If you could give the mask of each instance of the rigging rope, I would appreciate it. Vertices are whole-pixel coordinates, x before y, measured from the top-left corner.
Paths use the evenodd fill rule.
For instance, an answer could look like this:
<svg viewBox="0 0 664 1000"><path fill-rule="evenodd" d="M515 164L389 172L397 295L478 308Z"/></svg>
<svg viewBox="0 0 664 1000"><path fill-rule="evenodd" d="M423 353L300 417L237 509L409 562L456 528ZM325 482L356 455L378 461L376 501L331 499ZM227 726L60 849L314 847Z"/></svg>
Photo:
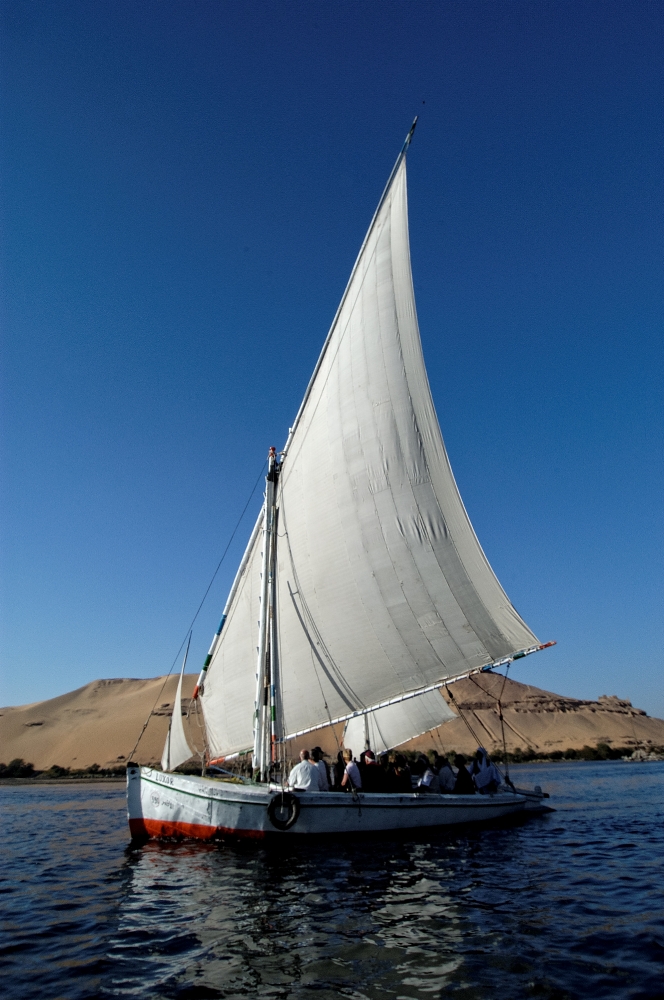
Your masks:
<svg viewBox="0 0 664 1000"><path fill-rule="evenodd" d="M296 591L292 591L289 582L287 586L296 611L313 654L319 661L321 667L338 694L350 710L354 711L358 704L363 708L367 707L348 682L333 657L324 640L302 591L293 556L284 508L282 490L280 512L280 518L283 524L284 532L278 536L285 538ZM302 617L294 599L295 595L299 597L303 615L306 621ZM324 656L332 672L327 669L322 657ZM331 723L331 715L326 702L328 717Z"/></svg>
<svg viewBox="0 0 664 1000"><path fill-rule="evenodd" d="M506 685L507 677L511 663L508 663L506 669L500 693L497 699L498 711L501 728L503 747L505 770L504 776L506 783L512 785L509 775L509 763L507 755L504 718L503 716L501 699ZM488 691L481 686L471 674L470 678L482 692L493 697Z"/></svg>
<svg viewBox="0 0 664 1000"><path fill-rule="evenodd" d="M163 692L165 686L178 660L185 643L202 608L219 571L254 495L259 482L264 472L265 462L262 462L259 474L254 484L247 500L207 587L179 648L170 667L148 716L141 730L137 740L127 760L131 762L155 709Z"/></svg>
<svg viewBox="0 0 664 1000"><path fill-rule="evenodd" d="M538 752L538 745L523 734L518 732L507 720L504 720L504 724L506 724L518 738L528 745L529 748L534 752ZM471 679L481 691L491 697L496 698L491 693L481 686L475 678L471 676ZM502 698L502 691L504 688L507 677L507 673L506 672L500 697ZM507 666L507 672L509 669L510 663ZM500 707L502 713L502 707L499 702Z"/></svg>
<svg viewBox="0 0 664 1000"><path fill-rule="evenodd" d="M460 716L469 730L478 747L483 745L472 728L447 684L445 684L445 688L452 702L459 713Z"/></svg>
<svg viewBox="0 0 664 1000"><path fill-rule="evenodd" d="M445 685L446 690L459 714L469 730L478 747L483 745L475 733L449 688L449 686ZM509 774L509 767L505 749L505 773L503 773L494 760L494 765L498 771L504 778L507 784L513 787ZM500 702L507 678L507 671L503 679L503 683L498 701L500 709L499 715L501 722L501 727L503 722L502 707ZM469 677L483 693L491 695L475 679L471 674ZM506 746L503 725L503 745ZM509 663L507 668L509 671Z"/></svg>
<svg viewBox="0 0 664 1000"><path fill-rule="evenodd" d="M278 537L285 538L294 581L301 604L309 623L319 641L317 644L326 656L330 664L341 680L345 680L324 642L302 593L295 565L289 537L285 513L283 495L283 483L280 475L279 482L279 514L284 530ZM320 658L305 627L304 631L309 641L313 672L319 687L324 706L330 725L331 731L340 752L341 745L335 728L332 724L332 717L319 673L316 664L316 658ZM282 751L281 763L285 763L286 753L285 741L282 736L279 741ZM283 703L282 690L280 690L280 701L282 714L283 712ZM288 582L287 586L292 600L294 595ZM280 629L276 629L279 645L280 643ZM347 684L348 689L354 695L352 690ZM281 685L281 670L279 676Z"/></svg>
<svg viewBox="0 0 664 1000"><path fill-rule="evenodd" d="M505 687L509 670L511 664L508 662L503 682L498 700L499 717L501 725L503 747L505 766L505 780L510 783L509 772L509 763L507 755L506 742L503 713L502 708L502 697Z"/></svg>
<svg viewBox="0 0 664 1000"><path fill-rule="evenodd" d="M508 664L503 680L500 693L496 700L498 707L498 712L501 728L505 766L505 774L506 780L509 780L509 763L507 759L507 755L505 731L505 724L502 709L501 701L507 679L510 664ZM496 697L479 684L475 677L471 675L470 678L477 687L484 693L494 698Z"/></svg>

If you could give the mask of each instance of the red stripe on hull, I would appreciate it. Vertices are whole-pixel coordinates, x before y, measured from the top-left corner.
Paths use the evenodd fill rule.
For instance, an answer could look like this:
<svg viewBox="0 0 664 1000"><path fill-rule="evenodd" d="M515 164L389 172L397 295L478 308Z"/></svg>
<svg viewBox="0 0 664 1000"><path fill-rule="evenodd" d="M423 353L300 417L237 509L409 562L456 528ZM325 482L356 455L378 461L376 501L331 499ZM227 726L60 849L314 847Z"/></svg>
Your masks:
<svg viewBox="0 0 664 1000"><path fill-rule="evenodd" d="M234 829L181 822L172 822L142 818L129 820L129 826L132 837L138 839L145 837L154 838L181 838L205 840L210 840L222 835L226 835L256 839L262 839L266 836L264 831Z"/></svg>

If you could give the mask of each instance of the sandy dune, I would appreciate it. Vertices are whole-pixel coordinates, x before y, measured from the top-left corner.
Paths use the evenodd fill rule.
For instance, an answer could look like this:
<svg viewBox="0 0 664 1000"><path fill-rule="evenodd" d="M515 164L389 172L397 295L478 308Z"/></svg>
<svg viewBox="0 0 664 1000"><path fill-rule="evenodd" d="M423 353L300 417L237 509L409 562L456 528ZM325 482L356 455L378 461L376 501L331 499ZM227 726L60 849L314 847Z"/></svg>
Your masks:
<svg viewBox="0 0 664 1000"><path fill-rule="evenodd" d="M144 764L160 760L173 703L177 677L143 680L121 679L95 681L75 691L47 701L24 706L0 709L0 759L5 763L19 756L41 770L53 765L82 769L96 763L101 767L122 766L131 753L145 720L150 721L134 758ZM613 696L590 702L568 698L508 679L502 697L507 749L528 748L542 752L596 745L599 741L615 746L664 746L664 721L648 717L646 713ZM461 717L407 744L408 749L436 747L471 752L480 740L489 749L503 745L496 702L503 683L502 676L487 674L455 683L450 689L475 735L471 733ZM294 755L301 744L317 743L330 753L337 750L335 735L330 730L318 732L298 742L298 747L290 748ZM199 721L194 711L184 725L192 747L204 748ZM195 675L186 676L184 688L188 695L194 688Z"/></svg>
<svg viewBox="0 0 664 1000"><path fill-rule="evenodd" d="M138 748L137 759L146 764L160 759L169 723L178 678L173 675L166 680L162 677L145 680L125 679L99 680L57 698L24 706L0 709L0 757L3 762L19 757L32 763L38 769L45 769L53 765L75 768L87 767L95 763L101 767L122 766L129 756L148 716L150 721ZM190 745L203 746L195 718L185 722L186 731L191 733ZM190 694L197 678L192 675L185 677L183 690Z"/></svg>

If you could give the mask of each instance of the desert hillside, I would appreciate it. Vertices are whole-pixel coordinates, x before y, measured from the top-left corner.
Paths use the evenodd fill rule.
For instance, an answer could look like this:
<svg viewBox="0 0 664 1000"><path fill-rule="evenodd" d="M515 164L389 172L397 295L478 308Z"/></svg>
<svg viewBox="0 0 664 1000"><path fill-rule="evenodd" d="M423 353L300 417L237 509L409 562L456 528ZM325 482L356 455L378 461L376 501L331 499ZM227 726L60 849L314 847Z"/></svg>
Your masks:
<svg viewBox="0 0 664 1000"><path fill-rule="evenodd" d="M597 701L586 701L566 697L508 679L503 689L502 675L487 673L457 682L443 692L453 708L459 705L468 724L460 717L447 723L432 734L437 738L421 737L408 745L413 747L438 746L468 752L476 748L477 744L470 731L489 749L503 748L497 700L501 695L507 751L513 752L517 748L545 753L605 743L617 747L644 747L664 745L664 720L650 717L641 709L632 707L631 702L613 695L601 695Z"/></svg>
<svg viewBox="0 0 664 1000"><path fill-rule="evenodd" d="M42 771L54 765L73 768L122 766L129 757L145 721L150 719L134 759L142 763L159 762L172 710L177 677L142 680L126 679L98 680L60 697L24 706L0 709L0 759L5 763L21 757ZM578 701L508 679L502 697L507 748L547 752L606 743L617 747L664 746L664 721L646 716L646 712L615 696L602 696L596 701ZM480 740L488 749L503 747L496 701L503 684L503 676L486 674L451 685L449 691L475 734L460 717L406 745L408 749L433 747L470 753ZM184 722L191 747L203 748L200 719L194 710ZM307 738L330 752L336 751L335 735L328 729ZM195 675L185 677L184 691L188 694L194 689ZM183 714L189 706L188 697L183 700Z"/></svg>
<svg viewBox="0 0 664 1000"><path fill-rule="evenodd" d="M172 710L178 678L173 674L166 680L162 677L145 680L129 679L98 680L57 698L28 705L0 709L0 756L5 763L14 758L22 758L41 770L57 765L76 769L88 767L95 763L102 767L122 766L130 754L145 722L149 717L149 723L140 743L136 759L145 764L160 760ZM195 717L184 723L191 735L190 744L202 746ZM197 675L185 676L183 692L192 693Z"/></svg>

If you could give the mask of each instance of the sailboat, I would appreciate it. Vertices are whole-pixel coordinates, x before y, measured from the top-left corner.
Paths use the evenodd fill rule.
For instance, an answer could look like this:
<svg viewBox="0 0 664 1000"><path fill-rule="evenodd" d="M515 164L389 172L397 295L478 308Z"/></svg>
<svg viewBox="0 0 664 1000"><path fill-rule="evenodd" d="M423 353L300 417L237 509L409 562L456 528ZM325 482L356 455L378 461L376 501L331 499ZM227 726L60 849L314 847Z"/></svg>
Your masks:
<svg viewBox="0 0 664 1000"><path fill-rule="evenodd" d="M411 271L407 211L406 157L417 119L408 134L381 197L282 452L270 447L263 506L253 529L193 695L202 708L206 745L203 775L188 775L174 770L192 755L181 723L183 665L161 769L127 764L129 826L132 836L213 838L230 835L258 838L425 829L501 818L544 809L542 791L524 792L509 786L493 795L344 792L300 792L288 788L286 750L320 730L343 731L343 744L357 753L369 742L375 752L391 749L456 717L440 690L459 679L508 664L554 643L540 643L508 599L482 550L460 497L436 416L422 354ZM231 777L228 763L250 753L252 778Z"/></svg>

